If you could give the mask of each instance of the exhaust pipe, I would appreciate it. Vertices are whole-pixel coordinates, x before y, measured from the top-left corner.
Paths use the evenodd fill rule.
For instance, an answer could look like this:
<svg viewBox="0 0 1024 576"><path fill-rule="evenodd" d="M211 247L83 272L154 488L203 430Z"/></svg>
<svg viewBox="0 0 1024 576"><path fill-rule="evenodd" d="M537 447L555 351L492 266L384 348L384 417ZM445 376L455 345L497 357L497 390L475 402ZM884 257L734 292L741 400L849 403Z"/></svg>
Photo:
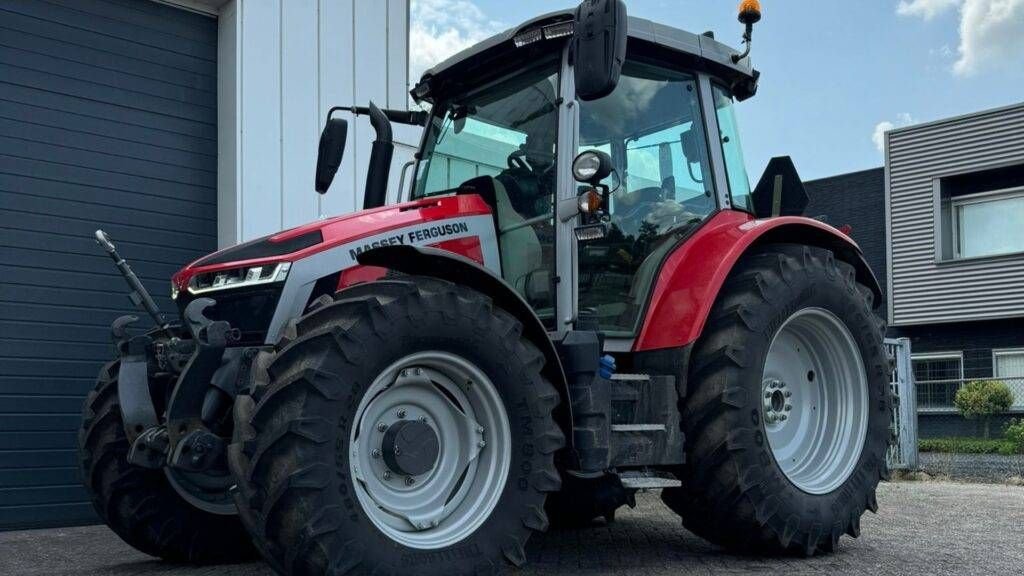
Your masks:
<svg viewBox="0 0 1024 576"><path fill-rule="evenodd" d="M387 116L371 101L368 107L371 125L375 129L376 139L373 143L366 179L363 208L368 209L382 206L386 203L388 181L394 148L391 123Z"/></svg>

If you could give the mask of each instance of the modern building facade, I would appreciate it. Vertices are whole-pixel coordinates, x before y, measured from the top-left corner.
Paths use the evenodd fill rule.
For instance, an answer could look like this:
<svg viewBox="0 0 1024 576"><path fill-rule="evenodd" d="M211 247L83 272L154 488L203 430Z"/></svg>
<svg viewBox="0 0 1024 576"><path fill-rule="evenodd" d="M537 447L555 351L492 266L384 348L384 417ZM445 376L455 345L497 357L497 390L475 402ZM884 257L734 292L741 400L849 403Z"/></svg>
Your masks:
<svg viewBox="0 0 1024 576"><path fill-rule="evenodd" d="M114 318L133 311L122 280L91 238L97 227L109 233L163 309L172 311L168 278L184 264L212 250L328 215L351 211L359 204L373 132L365 118L351 119L347 155L331 190L324 197L314 193L313 178L319 133L327 110L334 105L375 103L403 108L408 100L408 0L0 0L0 529L90 522L94 516L78 477L76 447L81 405L102 363L113 357L108 328ZM419 133L396 130L395 171L410 158Z"/></svg>
<svg viewBox="0 0 1024 576"><path fill-rule="evenodd" d="M895 130L886 137L886 167L808 183L812 208L827 210L832 223L860 222L853 226L853 237L861 243L887 294L886 312L891 335L911 338L918 395L920 433L924 436L975 435L979 424L958 418L952 401L957 389L970 380L993 379L1007 383L1016 397L1011 413L995 422L998 427L1009 417L1024 415L1024 103ZM876 261L880 250L884 255L884 269Z"/></svg>

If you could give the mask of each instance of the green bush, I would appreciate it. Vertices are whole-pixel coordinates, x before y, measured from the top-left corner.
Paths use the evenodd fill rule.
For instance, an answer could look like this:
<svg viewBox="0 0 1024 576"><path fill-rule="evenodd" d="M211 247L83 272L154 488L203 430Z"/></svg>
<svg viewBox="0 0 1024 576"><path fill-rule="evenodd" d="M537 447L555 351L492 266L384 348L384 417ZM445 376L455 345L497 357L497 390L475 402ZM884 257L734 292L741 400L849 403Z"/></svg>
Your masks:
<svg viewBox="0 0 1024 576"><path fill-rule="evenodd" d="M919 451L926 452L971 454L1010 454L1014 453L1016 446L1008 440L1000 439L956 438L936 438L919 440Z"/></svg>
<svg viewBox="0 0 1024 576"><path fill-rule="evenodd" d="M990 436L990 420L992 416L1006 411L1013 405L1013 394L1007 385L1000 381L988 380L970 382L958 390L954 399L954 404L966 418L978 418L982 420L984 428L984 436L987 440Z"/></svg>
<svg viewBox="0 0 1024 576"><path fill-rule="evenodd" d="M1004 436L1007 442L1011 444L1015 453L1024 454L1024 419L1015 419L1010 421L1005 429Z"/></svg>

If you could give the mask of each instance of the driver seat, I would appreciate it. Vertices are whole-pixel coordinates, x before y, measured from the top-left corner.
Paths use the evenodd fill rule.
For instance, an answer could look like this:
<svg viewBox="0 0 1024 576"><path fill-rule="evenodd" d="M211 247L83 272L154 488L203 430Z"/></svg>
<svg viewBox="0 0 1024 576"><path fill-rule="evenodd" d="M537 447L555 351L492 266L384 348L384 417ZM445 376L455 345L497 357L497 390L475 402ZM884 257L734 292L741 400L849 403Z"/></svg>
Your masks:
<svg viewBox="0 0 1024 576"><path fill-rule="evenodd" d="M530 274L543 267L542 248L538 237L532 226L522 224L527 220L515 210L504 185L497 178L488 178L494 190L494 194L502 275L507 282L523 295L527 295L527 285ZM515 228L518 224L522 227Z"/></svg>

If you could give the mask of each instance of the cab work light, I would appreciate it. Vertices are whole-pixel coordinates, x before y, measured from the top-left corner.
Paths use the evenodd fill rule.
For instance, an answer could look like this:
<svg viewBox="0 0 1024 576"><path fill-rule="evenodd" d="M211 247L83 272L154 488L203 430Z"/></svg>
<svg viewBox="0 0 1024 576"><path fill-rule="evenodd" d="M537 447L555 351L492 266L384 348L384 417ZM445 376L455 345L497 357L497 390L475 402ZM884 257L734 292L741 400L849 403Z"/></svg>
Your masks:
<svg viewBox="0 0 1024 576"><path fill-rule="evenodd" d="M541 28L534 28L518 33L513 39L515 47L518 48L537 42L543 39L549 40L569 36L574 33L574 21L568 21L549 25Z"/></svg>

